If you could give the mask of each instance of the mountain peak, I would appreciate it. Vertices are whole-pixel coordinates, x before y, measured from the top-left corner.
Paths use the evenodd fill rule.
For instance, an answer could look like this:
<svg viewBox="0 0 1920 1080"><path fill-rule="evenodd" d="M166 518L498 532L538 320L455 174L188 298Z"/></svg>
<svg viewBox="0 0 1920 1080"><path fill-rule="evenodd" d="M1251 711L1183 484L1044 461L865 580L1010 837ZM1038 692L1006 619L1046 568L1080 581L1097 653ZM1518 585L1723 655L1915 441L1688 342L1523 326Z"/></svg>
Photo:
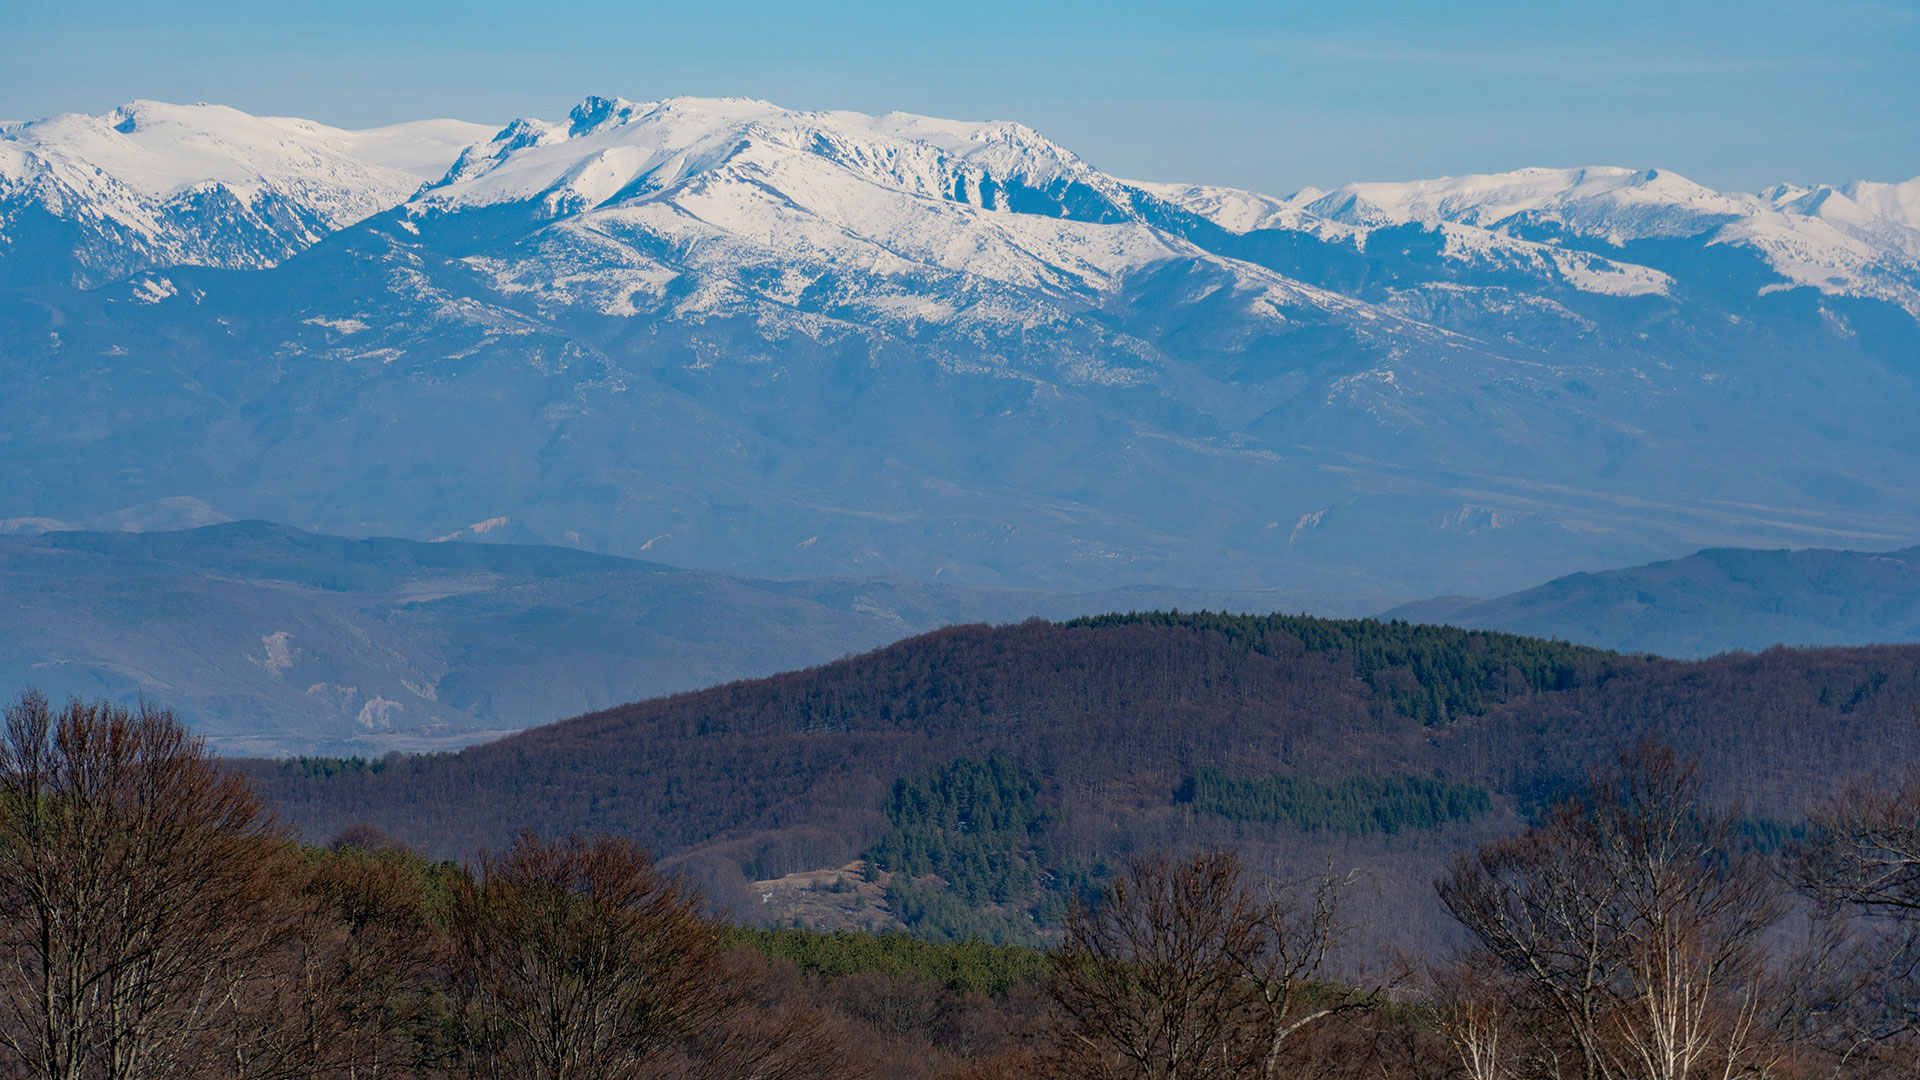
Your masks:
<svg viewBox="0 0 1920 1080"><path fill-rule="evenodd" d="M571 110L569 115L570 125L568 133L570 137L575 137L584 132L598 128L626 104L618 98L605 98L597 96L589 96Z"/></svg>
<svg viewBox="0 0 1920 1080"><path fill-rule="evenodd" d="M454 121L424 121L362 131L343 130L303 119L255 116L224 105L183 105L140 99L98 116L70 113L10 126L4 134L8 153L0 157L0 224L9 219L5 203L15 200L76 223L83 233L75 250L52 262L83 283L117 279L151 267L194 264L246 269L270 266L329 234L403 201L428 177L442 174L462 146L484 136L486 128Z"/></svg>
<svg viewBox="0 0 1920 1080"><path fill-rule="evenodd" d="M1003 210L1115 220L1125 217L1123 187L1024 125L1007 122L961 122L895 112L876 117L851 111L811 112L785 109L758 99L677 97L642 104L596 94L581 101L561 124L526 118L507 126L489 143L468 149L444 178L421 196L416 211L442 212L465 206L533 203L549 218L668 197L666 193L737 182L764 186L780 175L785 198L804 204L847 182L898 191L912 196ZM1062 205L1060 194L1075 185L1084 190L1072 209ZM836 196L845 205L855 188Z"/></svg>

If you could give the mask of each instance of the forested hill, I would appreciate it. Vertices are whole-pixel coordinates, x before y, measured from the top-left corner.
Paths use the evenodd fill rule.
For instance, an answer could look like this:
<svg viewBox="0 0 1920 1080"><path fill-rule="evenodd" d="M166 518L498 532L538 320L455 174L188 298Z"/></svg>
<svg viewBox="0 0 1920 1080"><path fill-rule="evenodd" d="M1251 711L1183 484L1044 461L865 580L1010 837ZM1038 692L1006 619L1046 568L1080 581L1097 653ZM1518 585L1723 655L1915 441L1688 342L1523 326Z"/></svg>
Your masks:
<svg viewBox="0 0 1920 1080"><path fill-rule="evenodd" d="M1295 616L1171 611L1092 616L1069 621L1067 627L1101 628L1128 625L1179 627L1216 633L1255 652L1281 656L1298 650L1340 653L1352 664L1355 676L1385 694L1397 713L1433 725L1463 714L1481 715L1490 701L1507 698L1517 685L1536 691L1561 690L1577 685L1596 660L1612 655L1607 651L1536 638L1443 625L1411 624L1402 620L1319 618L1303 614Z"/></svg>
<svg viewBox="0 0 1920 1080"><path fill-rule="evenodd" d="M1376 874L1367 899L1415 941L1439 932L1426 884L1447 854L1509 828L1624 742L1653 730L1702 755L1715 797L1741 801L1754 814L1791 821L1805 799L1857 772L1901 767L1920 751L1912 710L1920 695L1920 646L1771 651L1689 663L1623 655L1508 635L1388 622L1197 614L1111 616L1066 623L954 626L824 666L605 710L456 753L344 768L322 762L248 764L290 821L318 840L362 820L438 853L462 857L528 826L547 834L587 828L628 834L699 876L743 912L762 897L748 882L888 857L934 892L892 897L926 917L963 882L1001 915L1041 918L1047 896L1009 896L1010 881L979 878L966 865L1009 866L1032 881L1089 880L1114 853L1197 843L1227 844L1271 865L1322 865L1329 856ZM968 832L976 819L995 822L993 834L957 847L934 836Z"/></svg>

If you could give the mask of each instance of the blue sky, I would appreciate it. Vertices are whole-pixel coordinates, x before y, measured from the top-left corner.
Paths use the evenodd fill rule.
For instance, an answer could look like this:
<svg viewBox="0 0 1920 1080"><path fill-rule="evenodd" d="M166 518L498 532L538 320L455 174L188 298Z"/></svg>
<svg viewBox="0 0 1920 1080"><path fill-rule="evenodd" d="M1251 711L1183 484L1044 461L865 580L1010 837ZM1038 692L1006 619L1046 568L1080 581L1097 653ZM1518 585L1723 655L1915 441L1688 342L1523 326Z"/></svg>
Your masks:
<svg viewBox="0 0 1920 1080"><path fill-rule="evenodd" d="M495 124L519 115L556 117L589 92L642 99L680 94L755 96L798 108L898 109L960 118L1023 120L1111 172L1138 179L1220 182L1283 194L1303 186L1549 165L1610 164L1666 167L1717 187L1751 190L1778 181L1905 179L1920 173L1920 0L1680 0L1608 2L1216 3L1188 8L982 0L934 5L866 2L645 4L414 0L131 2L8 0L0 19L0 119L22 119L60 111L102 112L135 97L219 103L355 127L446 114Z"/></svg>

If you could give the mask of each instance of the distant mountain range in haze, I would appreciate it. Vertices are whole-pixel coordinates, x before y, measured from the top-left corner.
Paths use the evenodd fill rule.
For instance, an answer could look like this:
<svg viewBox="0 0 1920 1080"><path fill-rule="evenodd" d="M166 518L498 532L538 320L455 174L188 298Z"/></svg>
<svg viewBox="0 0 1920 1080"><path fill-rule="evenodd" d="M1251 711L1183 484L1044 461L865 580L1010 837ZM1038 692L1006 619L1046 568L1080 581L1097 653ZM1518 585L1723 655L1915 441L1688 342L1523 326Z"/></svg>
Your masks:
<svg viewBox="0 0 1920 1080"><path fill-rule="evenodd" d="M170 532L58 532L0 537L0 686L9 695L31 685L50 695L152 700L175 709L219 751L236 754L361 753L457 747L582 712L826 662L953 622L997 622L1162 607L1250 610L1335 606L1329 598L1135 589L1076 595L929 585L896 579L749 580L549 546L339 539L257 521Z"/></svg>
<svg viewBox="0 0 1920 1080"><path fill-rule="evenodd" d="M1882 553L1825 550L1777 551L1709 549L1685 558L1617 570L1571 575L1494 600L1447 598L1407 604L1385 613L1386 617L1491 629L1566 640L1597 647L1697 659L1732 650L1758 650L1774 645L1820 646L1920 642L1920 547Z"/></svg>
<svg viewBox="0 0 1920 1080"><path fill-rule="evenodd" d="M523 539L754 578L850 577L1073 593L1127 586L1336 595L1373 610L1424 595L1497 596L1587 567L1630 565L1701 547L1894 548L1920 537L1920 428L1912 420L1920 362L1920 179L1718 193L1659 168L1552 169L1270 195L1111 177L1024 125L790 110L743 99L593 99L559 122L518 120L499 128L435 120L357 133L216 107L136 102L104 116L70 115L0 127L0 514L15 530L262 517L332 534Z"/></svg>
<svg viewBox="0 0 1920 1080"><path fill-rule="evenodd" d="M1133 588L1074 594L929 585L902 578L746 579L549 546L339 538L261 522L238 522L173 532L67 532L0 537L0 687L133 701L145 697L177 709L215 748L230 754L362 753L454 748L592 710L828 662L951 623L999 623L1160 609L1359 616L1370 612L1339 596ZM1920 548L1897 552L1709 550L1671 563L1569 577L1498 600L1445 599L1402 605L1383 617L1515 632L1605 648L1685 658L1766 646L1920 642Z"/></svg>

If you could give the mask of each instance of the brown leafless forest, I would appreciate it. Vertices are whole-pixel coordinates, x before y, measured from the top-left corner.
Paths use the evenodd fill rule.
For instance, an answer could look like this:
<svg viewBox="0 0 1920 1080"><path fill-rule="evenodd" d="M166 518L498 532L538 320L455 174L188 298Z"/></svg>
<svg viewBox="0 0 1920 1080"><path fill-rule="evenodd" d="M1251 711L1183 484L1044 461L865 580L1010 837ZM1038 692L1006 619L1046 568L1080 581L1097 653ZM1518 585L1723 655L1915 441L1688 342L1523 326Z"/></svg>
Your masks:
<svg viewBox="0 0 1920 1080"><path fill-rule="evenodd" d="M1919 1051L1913 960L1920 942L1920 784L1849 786L1825 801L1802 836L1767 851L1706 797L1698 759L1651 738L1624 749L1519 832L1460 856L1435 888L1461 930L1458 947L1430 961L1384 955L1371 965L1332 967L1355 882L1334 871L1275 881L1220 849L1135 855L1104 888L1073 905L1051 950L928 945L895 936L742 930L710 918L697 892L623 837L524 833L469 865L430 861L363 825L317 847L290 841L246 780L221 768L166 710L71 702L60 708L28 692L7 708L0 777L0 1076L68 1080L160 1078L1071 1077L1131 1078L1464 1077L1474 1080L1657 1080L1908 1076Z"/></svg>

